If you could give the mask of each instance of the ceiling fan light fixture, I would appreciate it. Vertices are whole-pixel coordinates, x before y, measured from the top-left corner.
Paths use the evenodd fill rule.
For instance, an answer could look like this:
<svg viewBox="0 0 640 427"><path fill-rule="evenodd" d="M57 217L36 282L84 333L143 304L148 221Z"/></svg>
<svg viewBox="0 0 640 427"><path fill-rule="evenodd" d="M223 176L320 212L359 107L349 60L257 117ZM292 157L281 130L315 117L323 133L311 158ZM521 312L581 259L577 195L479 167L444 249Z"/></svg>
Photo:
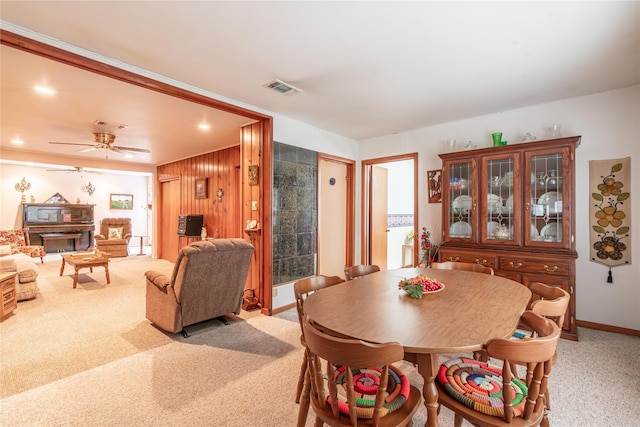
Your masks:
<svg viewBox="0 0 640 427"><path fill-rule="evenodd" d="M93 134L94 138L94 141L99 144L103 144L108 145L114 142L115 140L115 135L107 133L95 133Z"/></svg>
<svg viewBox="0 0 640 427"><path fill-rule="evenodd" d="M290 84L285 82L278 79L274 79L274 80L265 84L264 87L271 89L282 94L289 95L293 95L297 93L302 93L302 90Z"/></svg>

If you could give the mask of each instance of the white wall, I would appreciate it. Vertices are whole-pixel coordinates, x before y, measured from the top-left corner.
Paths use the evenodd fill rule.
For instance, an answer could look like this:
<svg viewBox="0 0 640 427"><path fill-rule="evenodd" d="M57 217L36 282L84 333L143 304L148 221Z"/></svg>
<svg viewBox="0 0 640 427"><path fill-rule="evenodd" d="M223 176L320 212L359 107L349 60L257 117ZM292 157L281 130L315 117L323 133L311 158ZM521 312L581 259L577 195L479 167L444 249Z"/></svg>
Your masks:
<svg viewBox="0 0 640 427"><path fill-rule="evenodd" d="M441 163L436 154L444 151L444 142L449 139L457 139L457 149L462 149L465 142L471 140L480 147L490 146L490 133L501 130L510 144L519 142L523 134L529 132L541 139L545 137L547 128L556 123L561 125L563 136L582 135L581 144L576 153L576 246L579 256L576 266L577 319L625 328L640 330L640 238L640 165L640 86L636 86L492 114L362 141L359 147L359 160L419 151L419 227L425 226L432 231L433 240L439 243L441 204L427 204L426 170L441 169ZM632 223L632 265L613 268L613 284L606 283L607 267L589 261L589 217L588 160L621 158L632 157Z"/></svg>
<svg viewBox="0 0 640 427"><path fill-rule="evenodd" d="M46 168L0 163L0 229L12 229L22 227L21 193L17 192L14 187L24 176L32 186L26 193L28 203L34 195L35 203L42 203L58 192L71 203L76 203L79 197L81 203L95 204L94 211L94 219L96 227L96 232L99 232L99 223L102 218L109 217L132 217L132 234L149 236L150 229L146 207L148 202L147 189L150 184L150 175L128 175L105 173L101 174L66 172L48 172ZM111 193L120 194L133 194L133 210L110 210L109 205L109 198ZM81 186L90 182L96 190L91 196L81 191ZM129 245L134 246L139 245L139 240L133 238Z"/></svg>

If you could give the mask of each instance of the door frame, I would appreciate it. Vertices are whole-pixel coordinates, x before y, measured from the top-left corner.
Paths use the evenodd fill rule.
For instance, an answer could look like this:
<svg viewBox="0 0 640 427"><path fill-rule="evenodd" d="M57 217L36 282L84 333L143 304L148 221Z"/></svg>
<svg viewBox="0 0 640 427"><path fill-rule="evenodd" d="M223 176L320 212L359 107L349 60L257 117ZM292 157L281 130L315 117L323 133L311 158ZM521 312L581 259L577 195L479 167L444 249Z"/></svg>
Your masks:
<svg viewBox="0 0 640 427"><path fill-rule="evenodd" d="M345 259L346 265L353 265L355 257L354 255L355 249L355 178L355 161L349 159L318 152L318 170L321 161L339 163L345 165L346 169L346 177L347 181L346 186L346 233L345 237L346 241L345 250L346 250Z"/></svg>
<svg viewBox="0 0 640 427"><path fill-rule="evenodd" d="M369 232L369 228L371 209L371 201L369 195L372 189L369 178L372 167L376 165L382 165L399 161L412 160L414 169L413 174L414 204L413 208L414 222L414 237L413 264L415 265L417 261L419 236L418 227L418 152L410 153L371 159L366 160L362 160L361 169L361 182L362 186L361 191L361 264L371 264L371 236Z"/></svg>

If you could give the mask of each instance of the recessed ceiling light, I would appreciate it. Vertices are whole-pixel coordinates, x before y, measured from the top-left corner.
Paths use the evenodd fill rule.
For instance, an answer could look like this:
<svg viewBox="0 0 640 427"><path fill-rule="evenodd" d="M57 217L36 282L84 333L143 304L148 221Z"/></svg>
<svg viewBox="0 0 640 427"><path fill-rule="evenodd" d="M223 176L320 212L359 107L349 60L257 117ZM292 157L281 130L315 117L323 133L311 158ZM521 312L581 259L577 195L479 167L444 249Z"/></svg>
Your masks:
<svg viewBox="0 0 640 427"><path fill-rule="evenodd" d="M12 144L17 145L23 145L24 143L21 139L17 138L15 138L11 140Z"/></svg>
<svg viewBox="0 0 640 427"><path fill-rule="evenodd" d="M52 88L45 86L40 85L36 85L35 87L34 85L34 90L37 92L48 95L52 95L56 93L56 91Z"/></svg>
<svg viewBox="0 0 640 427"><path fill-rule="evenodd" d="M208 124L206 123L202 123L198 125L198 128L202 130L208 130L212 127Z"/></svg>

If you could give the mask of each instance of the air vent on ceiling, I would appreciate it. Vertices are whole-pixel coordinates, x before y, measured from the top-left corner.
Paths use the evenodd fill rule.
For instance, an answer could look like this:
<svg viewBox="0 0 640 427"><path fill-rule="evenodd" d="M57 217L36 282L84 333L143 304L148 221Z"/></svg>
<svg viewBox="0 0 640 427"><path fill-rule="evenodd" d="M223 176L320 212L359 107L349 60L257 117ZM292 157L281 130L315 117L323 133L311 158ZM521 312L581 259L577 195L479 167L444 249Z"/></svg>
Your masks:
<svg viewBox="0 0 640 427"><path fill-rule="evenodd" d="M264 87L274 90L282 94L292 95L296 93L300 93L304 92L301 89L297 88L292 85L282 81L278 79L276 79L264 85Z"/></svg>

